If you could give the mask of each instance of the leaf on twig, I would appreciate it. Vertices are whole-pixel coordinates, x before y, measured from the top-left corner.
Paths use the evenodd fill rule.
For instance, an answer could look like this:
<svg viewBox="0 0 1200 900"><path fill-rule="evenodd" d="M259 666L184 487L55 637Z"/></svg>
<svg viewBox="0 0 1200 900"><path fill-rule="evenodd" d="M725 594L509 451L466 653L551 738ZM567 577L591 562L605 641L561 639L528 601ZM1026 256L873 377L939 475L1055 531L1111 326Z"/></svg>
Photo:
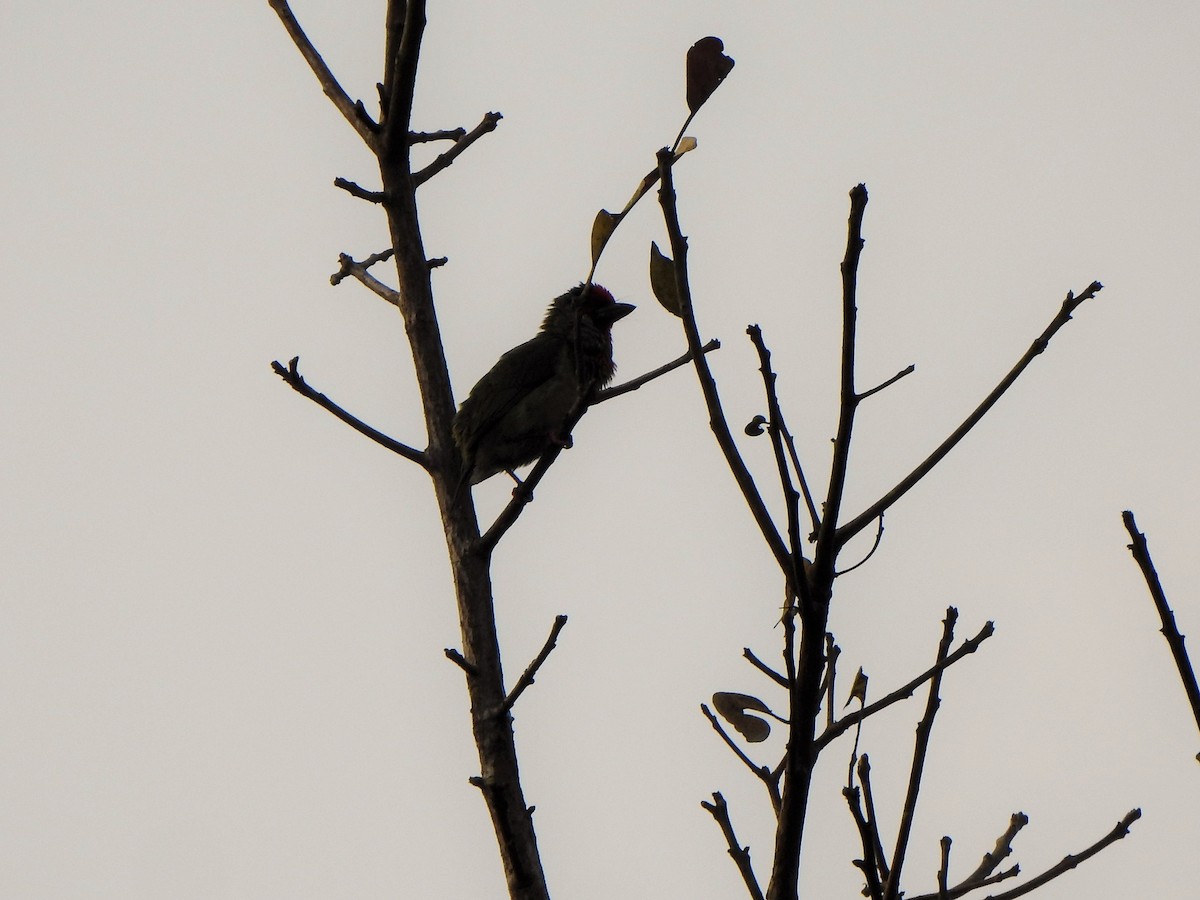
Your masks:
<svg viewBox="0 0 1200 900"><path fill-rule="evenodd" d="M856 699L865 706L868 677L861 666L860 666L856 675L847 701L843 708L850 705L850 703Z"/></svg>
<svg viewBox="0 0 1200 900"><path fill-rule="evenodd" d="M754 417L744 428L744 433L748 436L755 437L760 436L765 432L763 427L768 421L763 415L759 414Z"/></svg>
<svg viewBox="0 0 1200 900"><path fill-rule="evenodd" d="M678 161L682 155L695 149L698 145L697 138L690 136L685 136L679 142L675 149L674 161Z"/></svg>
<svg viewBox="0 0 1200 900"><path fill-rule="evenodd" d="M698 40L688 51L686 61L686 97L689 110L694 113L704 104L734 67L734 60L723 53L723 41L713 35Z"/></svg>
<svg viewBox="0 0 1200 900"><path fill-rule="evenodd" d="M750 743L763 742L770 735L770 724L758 716L750 715L746 710L753 710L770 715L774 715L762 701L752 696L734 692L718 692L713 695L713 704L718 713L728 722Z"/></svg>
<svg viewBox="0 0 1200 900"><path fill-rule="evenodd" d="M667 311L678 317L681 316L680 300L678 294L673 261L659 250L656 242L652 242L650 257L650 278L652 290L660 303Z"/></svg>
<svg viewBox="0 0 1200 900"><path fill-rule="evenodd" d="M591 235L591 250L593 267L597 261L620 220L622 216L613 214L601 208L597 214L593 223Z"/></svg>

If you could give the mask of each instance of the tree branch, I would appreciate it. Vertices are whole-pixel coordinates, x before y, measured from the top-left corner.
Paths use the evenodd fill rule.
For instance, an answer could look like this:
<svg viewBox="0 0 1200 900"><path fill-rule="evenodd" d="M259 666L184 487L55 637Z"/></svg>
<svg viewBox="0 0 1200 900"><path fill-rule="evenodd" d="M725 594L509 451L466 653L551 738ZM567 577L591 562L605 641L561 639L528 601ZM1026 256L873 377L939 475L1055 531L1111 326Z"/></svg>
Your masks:
<svg viewBox="0 0 1200 900"><path fill-rule="evenodd" d="M981 861L974 871L964 878L961 884L971 884L991 875L1003 860L1012 854L1012 843L1016 836L1029 822L1028 816L1022 812L1017 812L1012 815L1010 822L1004 833L998 838L992 851L984 855Z"/></svg>
<svg viewBox="0 0 1200 900"><path fill-rule="evenodd" d="M914 679L880 699L860 709L847 714L825 730L816 740L816 746L819 751L845 732L854 727L862 720L904 699L911 697L915 689L978 648L980 644L994 633L994 624L989 620L974 637L966 641L956 650Z"/></svg>
<svg viewBox="0 0 1200 900"><path fill-rule="evenodd" d="M383 192L369 190L362 187L355 182L349 180L341 177L334 178L334 186L345 191L353 196L367 201L372 203L381 204L387 201L387 195Z"/></svg>
<svg viewBox="0 0 1200 900"><path fill-rule="evenodd" d="M836 542L842 546L881 513L887 510L915 485L955 447L1007 391L1033 360L1044 351L1055 334L1072 318L1072 314L1077 307L1097 294L1104 287L1095 280L1077 297L1069 291L1058 313L1012 369L983 401L941 445L891 490L853 519L838 527Z"/></svg>
<svg viewBox="0 0 1200 900"><path fill-rule="evenodd" d="M330 284L337 286L346 276L352 276L378 296L395 306L399 306L400 296L399 292L384 283L369 273L368 268L375 263L393 256L393 251L390 249L373 255L362 262L357 261L347 254L339 254L339 271L330 276Z"/></svg>
<svg viewBox="0 0 1200 900"><path fill-rule="evenodd" d="M1198 728L1200 728L1200 688L1185 645L1185 637L1179 631L1149 551L1146 536L1138 531L1133 512L1127 510L1122 513L1123 522L1133 542L1128 546L1143 575L1162 623L1161 631L1170 648Z"/></svg>
<svg viewBox="0 0 1200 900"><path fill-rule="evenodd" d="M883 900L882 887L879 878L879 868L875 853L876 839L862 810L860 793L858 788L847 786L841 791L846 800L860 837L863 850L863 859L853 861L863 873L866 880L866 886L864 894L874 900Z"/></svg>
<svg viewBox="0 0 1200 900"><path fill-rule="evenodd" d="M789 590L793 593L804 589L793 581L793 563L785 543L776 528L750 473L737 448L723 411L717 387L704 353L700 352L701 344L688 282L687 259L687 243L680 226L673 183L674 154L667 147L658 151L658 165L660 181L659 198L671 244L677 295L680 301L680 315L697 376L709 415L709 423L718 444L771 553L789 581Z"/></svg>
<svg viewBox="0 0 1200 900"><path fill-rule="evenodd" d="M917 726L916 737L911 770L889 875L885 887L884 900L898 900L901 894L900 881L913 821L934 720L940 705L939 692L942 674L941 670L931 678L925 714ZM938 649L935 665L946 660L953 637L958 614L954 607L948 607L943 624L943 633Z"/></svg>
<svg viewBox="0 0 1200 900"><path fill-rule="evenodd" d="M701 800L701 806L709 812L718 823L727 841L728 851L737 866L752 900L763 900L763 895L753 871L750 858L749 847L742 847L738 842L729 817L727 804L720 792L714 792L712 804Z"/></svg>
<svg viewBox="0 0 1200 900"><path fill-rule="evenodd" d="M788 460L784 447L787 431L775 386L778 379L771 366L771 357L758 324L747 327L747 332L758 353L760 374L762 378L768 409L768 429L787 516L787 537L792 569L790 577L793 584L798 584L800 577L798 567L803 556L800 537L799 504L801 496L792 483ZM804 478L802 469L797 464L796 468L802 483ZM813 523L815 528L818 520L814 516Z"/></svg>
<svg viewBox="0 0 1200 900"><path fill-rule="evenodd" d="M858 402L864 400L872 395L885 389L907 375L912 374L915 370L915 365L910 365L882 383L858 395Z"/></svg>
<svg viewBox="0 0 1200 900"><path fill-rule="evenodd" d="M741 760L744 765L770 788L774 781L770 770L765 766L760 766L754 763L729 735L724 729L718 718L707 705L702 703L701 710L714 729L734 754Z"/></svg>
<svg viewBox="0 0 1200 900"><path fill-rule="evenodd" d="M753 665L782 687L788 688L788 681L786 677L779 673L763 662L746 646L743 651L743 656Z"/></svg>
<svg viewBox="0 0 1200 900"><path fill-rule="evenodd" d="M503 118L500 112L487 112L480 123L470 132L457 139L452 147L438 156L429 164L412 175L414 186L419 186L452 164L454 160L472 144L486 134L495 130L499 122Z"/></svg>
<svg viewBox="0 0 1200 900"><path fill-rule="evenodd" d="M851 208L848 219L846 248L841 268L842 286L842 347L841 351L839 419L827 494L814 552L814 563L821 573L833 573L838 548L837 527L849 464L849 455L856 409L859 401L855 386L857 271L864 243L862 228L868 197L866 186L861 183L850 191Z"/></svg>
<svg viewBox="0 0 1200 900"><path fill-rule="evenodd" d="M690 349L681 356L649 372L621 384L600 391L593 402L593 405L636 390L648 383L692 361L693 354ZM699 348L701 353L707 353L720 348L720 340L712 339Z"/></svg>
<svg viewBox="0 0 1200 900"><path fill-rule="evenodd" d="M272 362L272 369L290 386L299 393L313 401L362 434L384 447L429 470L430 466L427 456L424 452L399 442L377 430L344 410L325 395L312 388L298 371L298 356L292 358L286 368L277 360Z"/></svg>
<svg viewBox="0 0 1200 900"><path fill-rule="evenodd" d="M352 101L341 86L297 21L286 0L268 0L269 5L276 13L292 40L317 78L325 94L372 151L378 154L379 144L377 132L378 126L366 112L361 102Z"/></svg>
<svg viewBox="0 0 1200 900"><path fill-rule="evenodd" d="M1133 809L1122 818L1109 833L1089 847L1077 854L1065 856L1060 862L1043 873L1031 879L1020 886L999 894L991 895L983 900L1011 900L1029 893L1077 866L1102 850L1109 845L1123 838L1128 834L1131 824L1141 816L1141 809Z"/></svg>
<svg viewBox="0 0 1200 900"><path fill-rule="evenodd" d="M507 712L512 709L520 695L532 684L538 671L555 647L558 636L568 620L568 616L560 614L556 618L546 642L539 653L525 670L516 684L507 696L503 705L503 710Z"/></svg>

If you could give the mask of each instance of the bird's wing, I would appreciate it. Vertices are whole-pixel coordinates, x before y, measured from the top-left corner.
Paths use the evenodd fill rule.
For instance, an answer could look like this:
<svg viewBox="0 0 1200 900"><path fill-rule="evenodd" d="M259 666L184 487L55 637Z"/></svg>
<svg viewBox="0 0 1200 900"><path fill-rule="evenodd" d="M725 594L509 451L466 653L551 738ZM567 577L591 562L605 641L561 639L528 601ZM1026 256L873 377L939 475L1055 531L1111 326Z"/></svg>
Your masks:
<svg viewBox="0 0 1200 900"><path fill-rule="evenodd" d="M461 406L460 418L471 423L471 433L474 445L521 400L556 374L561 349L558 342L543 333L506 352L475 386Z"/></svg>

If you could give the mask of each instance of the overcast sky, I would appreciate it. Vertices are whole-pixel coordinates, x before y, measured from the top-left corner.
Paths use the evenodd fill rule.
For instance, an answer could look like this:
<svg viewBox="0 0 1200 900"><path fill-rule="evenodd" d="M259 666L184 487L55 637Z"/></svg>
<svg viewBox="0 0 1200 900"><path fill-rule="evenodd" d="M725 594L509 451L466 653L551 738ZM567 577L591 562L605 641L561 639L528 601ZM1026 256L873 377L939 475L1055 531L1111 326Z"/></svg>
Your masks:
<svg viewBox="0 0 1200 900"><path fill-rule="evenodd" d="M841 579L832 617L844 681L862 664L876 698L931 663L947 605L960 609L960 638L995 620L996 636L947 675L909 866L911 894L934 889L939 837L954 836L951 881L971 870L1019 809L1032 817L1014 849L1030 875L1095 841L1133 806L1145 812L1130 836L1037 895L1044 900L1195 897L1195 849L1200 839L1200 741L1120 521L1123 508L1137 512L1184 630L1200 648L1200 556L1195 553L1197 406L1195 259L1200 240L1200 7L1186 2L827 3L486 3L430 4L414 127L471 127L490 109L505 114L501 126L420 191L427 250L451 261L433 277L455 388L461 397L502 352L533 334L548 300L584 277L594 211L619 208L683 120L683 53L700 36L721 35L738 66L691 128L700 145L677 172L701 332L725 345L712 359L734 424L764 411L747 323L760 323L774 352L781 396L814 482L823 480L834 426L841 259L850 187L870 188L860 282L860 385L871 386L913 362L916 372L863 405L846 506L852 514L886 491L956 425L1050 322L1067 291L1105 283L980 428L888 515L882 546L868 565ZM445 554L427 477L289 390L268 368L297 354L310 383L390 435L424 445L405 335L396 311L354 283L329 286L339 251L364 257L387 242L381 212L333 188L335 175L378 186L370 155L328 102L265 2L59 4L9 0L0 8L3 318L0 330L0 555L0 896L7 898L500 898L504 882L484 806L466 779L477 771L461 672L441 652L460 642ZM719 831L698 803L720 789L760 872L769 871L771 816L766 797L697 711L716 689L780 699L740 654L778 658L781 583L710 437L695 380L686 370L591 412L496 556L496 602L510 680L538 650L556 614L571 616L557 649L515 712L522 768L554 897L743 897ZM615 236L596 279L639 309L615 327L620 380L680 354L684 338L650 293L645 258L663 228L647 202ZM383 4L296 0L292 7L351 95L372 101L381 70ZM840 793L850 742L830 747L818 773L803 886L811 897L857 897L856 837ZM894 828L921 698L864 728L886 828ZM475 491L481 517L490 521L510 491L499 477ZM770 446L746 439L747 460L770 484ZM772 766L782 749L777 736L753 752Z"/></svg>

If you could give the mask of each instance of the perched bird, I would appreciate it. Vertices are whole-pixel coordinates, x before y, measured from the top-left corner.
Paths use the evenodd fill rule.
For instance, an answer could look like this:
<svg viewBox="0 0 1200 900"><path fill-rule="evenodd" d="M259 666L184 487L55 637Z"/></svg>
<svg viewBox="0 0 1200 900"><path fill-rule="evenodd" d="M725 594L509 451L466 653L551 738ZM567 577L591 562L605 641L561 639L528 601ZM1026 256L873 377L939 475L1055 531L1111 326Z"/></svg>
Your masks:
<svg viewBox="0 0 1200 900"><path fill-rule="evenodd" d="M505 353L472 389L455 416L452 434L462 456L462 484L476 484L504 470L516 479L513 468L533 462L554 444L566 447L568 440L562 429L566 418L581 395L585 400L610 382L615 372L611 333L612 325L636 308L632 304L617 302L609 291L597 284L579 285L554 299L550 305L537 336Z"/></svg>

